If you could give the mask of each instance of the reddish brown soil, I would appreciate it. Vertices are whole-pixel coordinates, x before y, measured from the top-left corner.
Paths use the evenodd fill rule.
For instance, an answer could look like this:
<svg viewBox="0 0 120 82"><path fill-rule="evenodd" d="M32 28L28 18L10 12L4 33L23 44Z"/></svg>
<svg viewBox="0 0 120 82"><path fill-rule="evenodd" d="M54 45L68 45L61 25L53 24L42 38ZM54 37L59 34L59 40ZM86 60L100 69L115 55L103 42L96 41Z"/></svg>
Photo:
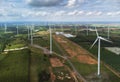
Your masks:
<svg viewBox="0 0 120 82"><path fill-rule="evenodd" d="M82 63L93 64L97 64L97 61L90 56L90 53L89 53L84 49L78 45L69 40L62 36L54 36L54 39L62 46L65 51L69 54L70 58L77 57L78 61Z"/></svg>
<svg viewBox="0 0 120 82"><path fill-rule="evenodd" d="M50 62L53 68L54 67L59 67L63 66L63 63L57 58L50 58Z"/></svg>
<svg viewBox="0 0 120 82"><path fill-rule="evenodd" d="M56 77L53 72L51 67L49 67L50 72L51 76L50 80L51 78L51 82L54 82L56 78Z"/></svg>
<svg viewBox="0 0 120 82"><path fill-rule="evenodd" d="M85 55L81 55L77 56L78 60L82 63L93 64L97 64L96 60L95 60L89 56Z"/></svg>

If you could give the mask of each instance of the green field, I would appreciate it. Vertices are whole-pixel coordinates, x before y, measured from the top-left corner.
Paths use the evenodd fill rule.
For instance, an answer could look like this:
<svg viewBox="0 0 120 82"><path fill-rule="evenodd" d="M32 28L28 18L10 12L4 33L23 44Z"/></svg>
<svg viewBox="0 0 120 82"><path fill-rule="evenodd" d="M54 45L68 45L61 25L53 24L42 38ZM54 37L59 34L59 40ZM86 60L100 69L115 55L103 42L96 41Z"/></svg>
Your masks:
<svg viewBox="0 0 120 82"><path fill-rule="evenodd" d="M120 38L119 40L120 37L115 38L117 37L111 37L111 39L113 42L113 44L107 43L103 41L101 41L101 47L102 45L101 50L101 60L105 62L107 64L114 68L116 70L120 72L120 67L119 63L120 65L120 59L119 61L120 57L120 56L113 53L105 49L104 47L109 46L107 47L112 46L118 46L119 47ZM94 36L90 36L88 37L84 35L80 35L78 36L75 38L73 38L69 39L80 45L92 53L97 57L97 44L91 49L89 49L96 37Z"/></svg>
<svg viewBox="0 0 120 82"><path fill-rule="evenodd" d="M29 50L25 49L27 50L16 51L7 53L5 57L1 60L0 61L0 82L28 82L28 76L29 62ZM6 54L1 54L0 57L3 57L1 56Z"/></svg>
<svg viewBox="0 0 120 82"><path fill-rule="evenodd" d="M34 44L37 44L48 49L50 49L50 41L49 34L46 35L34 38ZM58 45L57 44L55 40L53 39L52 41L53 51L60 54L64 54L60 51L60 46Z"/></svg>
<svg viewBox="0 0 120 82"><path fill-rule="evenodd" d="M12 49L19 48L27 46L27 43L26 42L23 38L17 37L12 40L14 41L9 42L9 43L6 47L6 49Z"/></svg>
<svg viewBox="0 0 120 82"><path fill-rule="evenodd" d="M0 82L30 82L28 81L35 82L41 82L41 76L46 76L45 73L49 74L47 75L49 76L50 71L49 67L51 67L51 65L49 59L51 57L57 57L61 61L64 59L60 58L54 54L52 56L48 56L44 54L42 50L35 48L29 46L29 49L25 49L23 50L5 53L1 53L0 56ZM119 46L120 38L114 36L115 37L111 37L111 40L115 41L115 44L110 44L102 42L101 55L101 60L108 64L115 69L115 70L120 72L120 56L118 56L113 53L108 51L103 48L105 46ZM14 37L6 36L5 34L5 37L9 37L8 39L4 38L4 36L2 40L0 40L0 47L3 42L4 44L4 48L9 49L18 48L26 46L28 46L28 42L27 38L26 29L21 28L20 31L21 34L17 35L12 36ZM75 42L91 52L92 53L97 57L97 45L90 50L89 49L90 46L95 39L96 37L95 33L93 31L89 37L86 37L86 31L79 33L79 35L75 38L71 38L69 39ZM74 57L69 60L73 63L73 64L77 70L82 76L88 80L89 80L88 77L92 75L97 73L97 64L93 65L81 63L78 61L76 57ZM39 34L38 37L34 37L34 44L50 49L49 37L49 33L46 31L43 30L48 30L46 29L39 29L39 30L44 31L42 35ZM118 77L117 77L109 70L102 64L101 63L101 67L102 73L104 73L106 77L103 80L102 78L102 82L119 82L120 80ZM61 45L59 45L53 38L53 51L61 55L65 55L64 54L68 55L68 53L63 49ZM70 75L69 71L63 67L59 67L57 68L52 68L53 72L56 76L60 76L62 75L58 72L64 72L62 73ZM71 80L64 78L66 79L62 80L56 79L55 82L69 82L73 80L72 78ZM72 69L70 65L67 61L65 61L65 65ZM106 37L107 37L105 32L101 32L100 34ZM75 46L70 45L69 44L70 48L75 49ZM49 78L48 80L44 82L51 82L51 80ZM119 36L119 32L112 32L113 36L114 34L114 33L118 33ZM74 34L74 29L70 29ZM94 78L92 79L98 79L96 78L98 77ZM61 30L60 28L57 30ZM2 41L5 40L5 42ZM67 31L69 30L68 28ZM43 34L46 33L48 34ZM62 76L64 76L63 74Z"/></svg>
<svg viewBox="0 0 120 82"><path fill-rule="evenodd" d="M34 80L34 78L37 78L38 81L40 81L40 76L39 76L42 72L42 71L46 70L45 71L49 73L49 68L51 65L50 64L49 57L44 55L42 51L40 49L34 48L31 47L31 51L32 51L30 58L31 60L31 64L30 64L32 68L33 69L35 70L31 70L32 76L30 73L31 77L29 78L33 78L33 81L34 82L34 81L36 82L38 82ZM44 82L50 82L50 80L46 81Z"/></svg>

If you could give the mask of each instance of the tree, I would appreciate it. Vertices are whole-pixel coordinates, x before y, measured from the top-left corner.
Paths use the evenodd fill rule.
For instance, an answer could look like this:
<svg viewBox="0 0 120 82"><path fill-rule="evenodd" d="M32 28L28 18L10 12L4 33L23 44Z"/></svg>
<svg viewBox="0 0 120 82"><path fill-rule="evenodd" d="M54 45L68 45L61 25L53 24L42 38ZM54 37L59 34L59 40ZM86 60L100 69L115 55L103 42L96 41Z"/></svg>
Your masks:
<svg viewBox="0 0 120 82"><path fill-rule="evenodd" d="M49 80L50 78L50 73L49 73L45 70L44 70L40 72L39 75L39 82L44 82Z"/></svg>

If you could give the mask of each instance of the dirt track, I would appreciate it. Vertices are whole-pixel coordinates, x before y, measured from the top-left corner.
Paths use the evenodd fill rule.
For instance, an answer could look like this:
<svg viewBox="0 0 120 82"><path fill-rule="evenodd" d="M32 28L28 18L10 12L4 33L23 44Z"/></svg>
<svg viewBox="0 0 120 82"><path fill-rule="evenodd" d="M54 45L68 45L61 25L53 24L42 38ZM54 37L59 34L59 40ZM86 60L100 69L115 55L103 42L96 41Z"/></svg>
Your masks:
<svg viewBox="0 0 120 82"><path fill-rule="evenodd" d="M76 57L77 58L79 62L83 63L92 64L97 64L97 61L91 57L89 53L84 49L71 41L62 36L58 36L54 35L53 38L63 47L65 51L69 54L70 58Z"/></svg>

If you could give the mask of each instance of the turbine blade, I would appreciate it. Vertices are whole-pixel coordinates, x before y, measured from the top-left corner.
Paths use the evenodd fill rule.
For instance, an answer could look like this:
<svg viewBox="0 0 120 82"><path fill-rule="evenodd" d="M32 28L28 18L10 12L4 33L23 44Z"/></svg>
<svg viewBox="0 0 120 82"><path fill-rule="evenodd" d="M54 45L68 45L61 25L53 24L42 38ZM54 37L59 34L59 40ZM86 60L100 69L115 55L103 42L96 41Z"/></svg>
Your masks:
<svg viewBox="0 0 120 82"><path fill-rule="evenodd" d="M102 37L98 37L102 40L110 43L114 43L113 42Z"/></svg>
<svg viewBox="0 0 120 82"><path fill-rule="evenodd" d="M93 48L93 47L98 40L98 38L96 38L96 39L90 48L90 49Z"/></svg>
<svg viewBox="0 0 120 82"><path fill-rule="evenodd" d="M98 32L96 27L95 27L97 38L99 36Z"/></svg>

